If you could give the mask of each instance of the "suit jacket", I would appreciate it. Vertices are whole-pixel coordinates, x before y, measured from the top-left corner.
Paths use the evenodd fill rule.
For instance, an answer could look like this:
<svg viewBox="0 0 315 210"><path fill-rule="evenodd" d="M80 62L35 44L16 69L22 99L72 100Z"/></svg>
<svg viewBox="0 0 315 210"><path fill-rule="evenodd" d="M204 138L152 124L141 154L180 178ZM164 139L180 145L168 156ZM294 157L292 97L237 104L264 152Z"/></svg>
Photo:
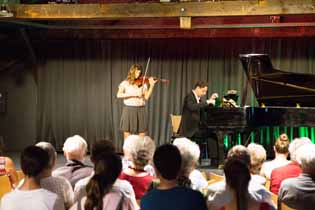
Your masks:
<svg viewBox="0 0 315 210"><path fill-rule="evenodd" d="M191 138L198 130L200 122L200 110L205 107L209 106L202 98L198 104L194 94L192 91L185 97L182 112L181 122L178 134L179 133L180 136Z"/></svg>

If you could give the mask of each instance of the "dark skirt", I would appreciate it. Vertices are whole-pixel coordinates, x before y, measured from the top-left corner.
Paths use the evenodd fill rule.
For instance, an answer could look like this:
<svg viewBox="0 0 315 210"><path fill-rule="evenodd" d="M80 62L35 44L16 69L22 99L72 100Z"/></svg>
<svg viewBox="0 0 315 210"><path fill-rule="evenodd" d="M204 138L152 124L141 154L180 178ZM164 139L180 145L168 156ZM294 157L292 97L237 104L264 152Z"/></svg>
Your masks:
<svg viewBox="0 0 315 210"><path fill-rule="evenodd" d="M147 116L146 117L145 107L143 106L138 107L136 106L124 106L123 109L120 124L120 130L124 131L125 132L129 132L132 134L136 134L146 132L148 127Z"/></svg>

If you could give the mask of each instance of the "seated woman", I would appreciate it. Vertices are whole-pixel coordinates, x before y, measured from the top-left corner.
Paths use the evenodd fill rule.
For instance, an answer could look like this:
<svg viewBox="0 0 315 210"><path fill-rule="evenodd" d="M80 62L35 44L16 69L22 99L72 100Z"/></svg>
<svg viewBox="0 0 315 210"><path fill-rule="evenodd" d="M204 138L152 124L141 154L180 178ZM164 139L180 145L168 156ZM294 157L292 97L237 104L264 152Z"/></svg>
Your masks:
<svg viewBox="0 0 315 210"><path fill-rule="evenodd" d="M94 169L95 173L90 180L86 188L87 196L81 199L70 208L70 210L76 210L80 209L85 210L100 210L104 209L109 210L136 210L132 202L129 194L127 194L123 191L113 187L114 184L122 170L122 164L121 160L119 156L113 153L104 153L99 156L95 163Z"/></svg>
<svg viewBox="0 0 315 210"><path fill-rule="evenodd" d="M11 184L12 188L15 188L18 181L18 177L14 163L11 158L4 156L4 152L2 147L0 144L0 176L5 175L6 175L9 177Z"/></svg>
<svg viewBox="0 0 315 210"><path fill-rule="evenodd" d="M195 169L198 165L198 163L200 155L200 150L198 145L190 140L186 138L178 138L174 140L173 145L175 145L179 150L181 154L182 159L182 163L181 168L180 177L179 181L183 180L188 177L190 183L187 183L191 186L190 187L196 190L202 191L203 189L207 187L208 183L199 170ZM179 186L183 184L179 182Z"/></svg>
<svg viewBox="0 0 315 210"><path fill-rule="evenodd" d="M262 176L260 174L260 170L262 166L262 165L266 159L266 151L261 144L251 143L247 146L247 148L250 154L250 167L251 177L252 181L253 181L258 184L265 185L266 181L266 179Z"/></svg>
<svg viewBox="0 0 315 210"><path fill-rule="evenodd" d="M260 173L260 175L265 177L268 180L270 180L272 170L286 165L291 161L287 160L287 159L289 152L289 147L290 143L287 134L284 133L279 136L279 137L276 141L274 147L273 147L275 155L275 159L271 161L267 162L265 162L262 166Z"/></svg>
<svg viewBox="0 0 315 210"><path fill-rule="evenodd" d="M232 191L234 196L230 202L224 206L219 208L221 210L228 210L232 209L243 210L273 210L274 207L267 203L260 203L253 199L248 191L248 187L251 176L250 171L248 167L242 160L235 158L231 158L226 161L224 167L224 171L226 180L227 188Z"/></svg>
<svg viewBox="0 0 315 210"><path fill-rule="evenodd" d="M129 154L125 154L130 161L129 166L123 170L119 177L120 179L129 181L133 188L135 192L136 198L138 201L143 196L149 187L150 184L154 177L149 174L144 168L152 159L155 148L155 144L151 138L147 136L144 137L140 136L136 136L139 138L132 144L128 144L129 148L127 149ZM126 140L128 141L129 136Z"/></svg>

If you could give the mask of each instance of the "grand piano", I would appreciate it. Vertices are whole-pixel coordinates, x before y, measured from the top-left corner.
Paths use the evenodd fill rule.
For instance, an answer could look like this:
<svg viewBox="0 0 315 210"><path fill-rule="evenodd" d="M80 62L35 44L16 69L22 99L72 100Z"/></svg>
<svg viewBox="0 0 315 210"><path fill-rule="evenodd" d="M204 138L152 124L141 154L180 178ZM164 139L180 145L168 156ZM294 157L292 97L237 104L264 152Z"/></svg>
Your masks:
<svg viewBox="0 0 315 210"><path fill-rule="evenodd" d="M260 127L269 126L287 126L294 127L307 126L311 127L315 126L315 75L310 74L292 73L274 69L268 55L266 54L245 54L239 56L244 70L248 78L248 82L253 90L260 107L249 107L231 108L227 109L210 107L205 109L201 117L201 126L216 134L219 142L219 150L223 150L223 139L225 135L237 132L242 133L248 133ZM246 90L243 97L242 104L244 104L244 98L246 99ZM247 140L242 144L248 144Z"/></svg>

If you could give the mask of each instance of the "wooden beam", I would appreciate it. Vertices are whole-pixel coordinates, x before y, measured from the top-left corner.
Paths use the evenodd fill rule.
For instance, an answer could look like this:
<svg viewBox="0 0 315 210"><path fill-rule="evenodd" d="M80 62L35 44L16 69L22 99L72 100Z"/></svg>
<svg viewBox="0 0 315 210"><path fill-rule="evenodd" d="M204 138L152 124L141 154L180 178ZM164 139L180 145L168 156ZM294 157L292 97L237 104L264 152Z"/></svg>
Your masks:
<svg viewBox="0 0 315 210"><path fill-rule="evenodd" d="M187 38L191 39L198 38L288 38L292 37L297 38L315 37L315 25L314 27L284 28L271 28L227 29L194 29L190 30L172 29L145 29L147 30L140 29L118 30L50 30L45 32L39 33L35 31L30 35L33 40L40 40L44 37L46 41L53 40L66 40L89 39L166 39L173 38L178 39Z"/></svg>
<svg viewBox="0 0 315 210"><path fill-rule="evenodd" d="M263 15L280 15L303 14L315 14L315 4L314 0L260 0L254 1L249 0L245 1L232 1L198 2L160 3L128 3L106 4L46 4L30 5L16 4L9 7L15 15L13 19L28 19L37 20L60 19L114 19L152 17L206 17L229 16L240 16Z"/></svg>

